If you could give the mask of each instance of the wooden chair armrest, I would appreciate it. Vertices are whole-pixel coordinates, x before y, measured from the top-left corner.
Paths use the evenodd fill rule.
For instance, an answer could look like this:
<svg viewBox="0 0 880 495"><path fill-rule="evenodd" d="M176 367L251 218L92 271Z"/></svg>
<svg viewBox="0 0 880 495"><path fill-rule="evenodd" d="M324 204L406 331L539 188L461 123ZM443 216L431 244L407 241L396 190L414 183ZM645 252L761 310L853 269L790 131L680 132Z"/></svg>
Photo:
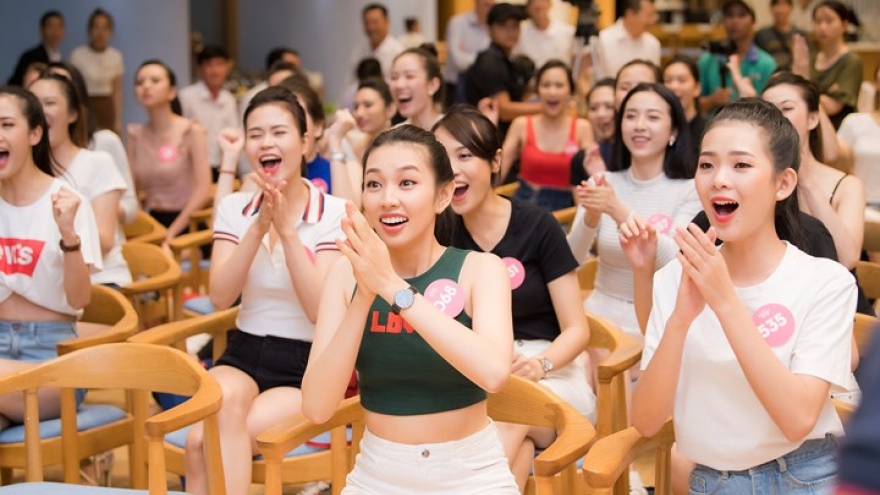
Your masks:
<svg viewBox="0 0 880 495"><path fill-rule="evenodd" d="M146 420L145 425L148 436L155 438L163 438L166 434L176 431L200 421L220 410L222 393L219 385L211 378L206 378L213 381L213 386L203 386L189 399L185 402L168 410L162 412Z"/></svg>
<svg viewBox="0 0 880 495"><path fill-rule="evenodd" d="M636 340L628 336L623 336L626 338L619 338L619 344L611 353L597 365L598 377L599 382L604 383L610 383L612 379L640 362L643 349L642 345Z"/></svg>
<svg viewBox="0 0 880 495"><path fill-rule="evenodd" d="M55 345L59 356L66 354L73 351L102 344L124 342L138 331L138 318L136 314L129 314L124 317L123 320L112 326L88 336L78 337L60 342Z"/></svg>
<svg viewBox="0 0 880 495"><path fill-rule="evenodd" d="M213 232L210 230L199 230L201 231L192 232L180 235L169 242L169 246L176 258L180 258L181 254L184 250L211 244L213 237Z"/></svg>
<svg viewBox="0 0 880 495"><path fill-rule="evenodd" d="M211 220L214 211L212 207L208 207L194 212L190 215L190 223L197 222L206 223Z"/></svg>
<svg viewBox="0 0 880 495"><path fill-rule="evenodd" d="M157 231L159 230L153 232L132 238L125 242L137 242L142 243L153 244L159 246L163 243L167 236L167 231Z"/></svg>
<svg viewBox="0 0 880 495"><path fill-rule="evenodd" d="M207 315L173 322L154 327L131 336L128 342L163 345L170 345L182 341L188 337L204 333L215 335L234 328L236 317L238 313L238 306Z"/></svg>
<svg viewBox="0 0 880 495"><path fill-rule="evenodd" d="M136 280L131 283L121 287L120 290L125 296L130 297L149 292L171 289L180 282L182 273L180 267L175 263L170 270L166 272L147 279L140 280Z"/></svg>
<svg viewBox="0 0 880 495"><path fill-rule="evenodd" d="M512 182L507 184L502 185L494 187L494 192L499 195L507 197L512 197L520 186L519 182Z"/></svg>
<svg viewBox="0 0 880 495"><path fill-rule="evenodd" d="M590 423L572 408L568 406L563 408L560 414L566 415L566 428L559 433L557 439L546 449L534 459L534 475L544 477L551 477L561 472L586 454L597 439L596 431Z"/></svg>
<svg viewBox="0 0 880 495"><path fill-rule="evenodd" d="M625 472L636 457L643 452L670 445L675 441L672 420L669 419L657 434L649 438L642 437L635 428L631 427L598 440L587 453L582 469L586 482L595 489L612 488L620 476Z"/></svg>
<svg viewBox="0 0 880 495"><path fill-rule="evenodd" d="M307 419L300 413L287 420L277 424L260 434L256 439L259 452L268 460L280 460L289 452L307 441L324 432L359 421L363 416L363 410L360 403L359 397L352 397L341 402L333 416L325 423L316 425Z"/></svg>
<svg viewBox="0 0 880 495"><path fill-rule="evenodd" d="M552 214L558 223L565 225L571 224L576 215L578 206L572 206L570 207L553 211Z"/></svg>

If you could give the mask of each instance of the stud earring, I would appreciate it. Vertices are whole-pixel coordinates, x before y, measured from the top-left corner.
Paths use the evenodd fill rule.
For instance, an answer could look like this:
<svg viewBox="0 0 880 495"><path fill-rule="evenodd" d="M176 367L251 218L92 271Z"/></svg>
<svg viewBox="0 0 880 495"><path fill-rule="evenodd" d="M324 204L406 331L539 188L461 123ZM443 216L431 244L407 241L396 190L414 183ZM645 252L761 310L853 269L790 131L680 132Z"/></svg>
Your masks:
<svg viewBox="0 0 880 495"><path fill-rule="evenodd" d="M673 138L670 138L669 143L669 145L670 147L674 145L675 141L675 140L674 136Z"/></svg>

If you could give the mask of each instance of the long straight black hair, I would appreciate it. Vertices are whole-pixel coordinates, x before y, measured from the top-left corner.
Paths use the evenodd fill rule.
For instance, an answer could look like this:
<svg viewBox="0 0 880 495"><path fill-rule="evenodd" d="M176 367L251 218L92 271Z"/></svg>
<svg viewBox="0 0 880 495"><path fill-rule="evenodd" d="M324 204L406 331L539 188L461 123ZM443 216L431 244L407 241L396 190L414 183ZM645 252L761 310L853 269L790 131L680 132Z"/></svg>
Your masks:
<svg viewBox="0 0 880 495"><path fill-rule="evenodd" d="M0 86L0 97L10 96L18 100L21 111L27 121L29 131L38 127L42 129L42 134L38 143L32 147L32 158L39 170L53 177L57 176L48 136L48 127L41 104L34 94L18 86Z"/></svg>

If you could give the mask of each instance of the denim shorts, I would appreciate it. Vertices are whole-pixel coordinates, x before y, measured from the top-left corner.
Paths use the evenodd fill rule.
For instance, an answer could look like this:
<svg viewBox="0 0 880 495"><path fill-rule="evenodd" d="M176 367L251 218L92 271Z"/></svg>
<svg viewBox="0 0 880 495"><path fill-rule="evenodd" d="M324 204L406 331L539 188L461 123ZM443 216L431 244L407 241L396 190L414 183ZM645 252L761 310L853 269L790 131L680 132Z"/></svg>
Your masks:
<svg viewBox="0 0 880 495"><path fill-rule="evenodd" d="M520 179L519 186L514 195L515 199L525 202L531 202L551 212L567 208L574 205L572 192L568 189L544 188L537 188Z"/></svg>
<svg viewBox="0 0 880 495"><path fill-rule="evenodd" d="M227 345L223 355L216 361L215 366L224 365L231 366L244 372L256 382L260 393L272 388L285 386L301 388L303 378L312 343L275 336L260 336L239 330L229 331Z"/></svg>
<svg viewBox="0 0 880 495"><path fill-rule="evenodd" d="M402 444L383 439L366 430L360 444L360 451L356 458L354 469L348 474L342 495L408 495L416 493L424 495L454 494L459 495L518 495L519 491L506 459L499 434L494 423L490 422L485 428L463 439L441 443L419 444Z"/></svg>
<svg viewBox="0 0 880 495"><path fill-rule="evenodd" d="M75 321L67 321L37 322L13 321L0 321L0 359L37 363L49 360L57 357L57 343L77 337ZM76 389L77 405L81 403L85 395L86 389Z"/></svg>
<svg viewBox="0 0 880 495"><path fill-rule="evenodd" d="M769 493L783 495L822 495L832 493L836 483L838 456L838 446L836 437L829 435L822 439L808 440L795 450L777 459L743 471L720 471L698 464L691 474L689 480L689 494L701 494L734 495L748 494L761 495Z"/></svg>

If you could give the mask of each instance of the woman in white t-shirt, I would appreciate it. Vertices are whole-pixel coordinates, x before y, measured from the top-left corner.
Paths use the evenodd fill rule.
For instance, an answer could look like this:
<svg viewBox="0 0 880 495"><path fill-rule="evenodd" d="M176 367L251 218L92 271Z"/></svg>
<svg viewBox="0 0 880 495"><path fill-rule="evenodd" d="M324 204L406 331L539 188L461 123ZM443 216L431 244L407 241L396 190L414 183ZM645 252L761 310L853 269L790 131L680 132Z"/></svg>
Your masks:
<svg viewBox="0 0 880 495"><path fill-rule="evenodd" d="M119 223L120 199L127 186L117 169L111 156L104 152L88 150L86 112L74 85L69 79L57 74L45 73L28 87L41 102L49 126L48 135L54 161L62 172L58 177L86 197L94 210L97 223L104 269L92 276L92 282L118 288L132 281L128 266L122 254L122 248L125 238Z"/></svg>
<svg viewBox="0 0 880 495"><path fill-rule="evenodd" d="M445 100L444 91L444 83L439 62L435 55L422 48L406 49L395 57L392 67L389 85L399 113L406 119L405 123L414 125L429 131L442 115L442 107Z"/></svg>
<svg viewBox="0 0 880 495"><path fill-rule="evenodd" d="M112 16L100 7L91 12L88 22L89 43L75 48L71 54L71 63L81 71L85 78L92 107L95 111L95 119L99 129L109 129L119 134L121 130L122 102L122 86L121 82L124 69L123 57L119 50L109 46L114 30L114 22Z"/></svg>
<svg viewBox="0 0 880 495"><path fill-rule="evenodd" d="M0 87L0 375L10 374L57 356L56 347L58 342L76 337L76 314L90 301L90 269L101 269L101 260L94 218L88 202L57 179L52 165L46 121L40 103L32 94L17 87ZM20 394L0 395L0 429L22 422L24 401ZM59 392L53 389L42 389L38 392L41 420L60 415Z"/></svg>
<svg viewBox="0 0 880 495"><path fill-rule="evenodd" d="M241 303L235 331L230 334L226 350L210 371L222 386L224 399L218 416L227 493L247 493L251 482L251 459L257 453L255 439L263 430L299 412L302 404L301 385L314 335L319 296L330 264L340 255L335 240L342 236L341 221L346 212L343 200L323 193L302 177L306 122L305 112L291 90L275 86L256 93L244 115L245 133L244 149L262 191L230 193L218 204L215 218L209 294L216 309L229 308L240 295ZM203 429L199 426L191 429L186 444L186 467L187 489L190 493L207 493L208 482L203 447Z"/></svg>
<svg viewBox="0 0 880 495"><path fill-rule="evenodd" d="M872 112L850 114L843 121L838 131L837 136L841 152L854 174L864 182L867 206L872 209L875 216L880 210L880 90L874 97ZM880 66L874 73L876 86L880 87Z"/></svg>
<svg viewBox="0 0 880 495"><path fill-rule="evenodd" d="M669 416L673 417L678 451L698 464L689 477L690 493L743 494L812 494L829 492L835 482L837 437L844 433L829 393L834 389L845 389L848 383L856 290L854 280L842 265L831 260L810 257L796 247L801 236L798 218L797 171L801 160L798 133L785 116L769 102L748 98L723 106L705 131L694 185L712 225L707 234L694 225L676 228L677 259L656 273L640 378L633 397L633 425L644 436L654 436ZM631 222L624 226L624 235L643 240L651 238L643 227ZM652 244L648 242L623 243L636 252ZM719 249L713 244L716 237L723 242Z"/></svg>

